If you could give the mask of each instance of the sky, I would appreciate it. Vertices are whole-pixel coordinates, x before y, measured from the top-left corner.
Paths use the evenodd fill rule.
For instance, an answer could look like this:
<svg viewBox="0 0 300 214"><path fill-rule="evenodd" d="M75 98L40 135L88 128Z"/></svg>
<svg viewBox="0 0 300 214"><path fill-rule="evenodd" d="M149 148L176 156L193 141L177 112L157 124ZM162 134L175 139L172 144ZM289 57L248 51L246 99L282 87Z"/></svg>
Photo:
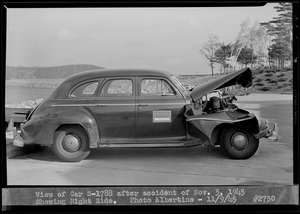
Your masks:
<svg viewBox="0 0 300 214"><path fill-rule="evenodd" d="M175 74L207 74L211 72L206 59L200 53L201 48L211 35L218 35L221 42L229 43L234 41L240 29L240 23L248 17L252 23L269 21L278 14L274 8L275 3L269 4L262 7L212 7L141 8L21 8L7 8L7 41L6 64L12 66L54 66L74 64L91 64L109 68L141 68L165 70Z"/></svg>

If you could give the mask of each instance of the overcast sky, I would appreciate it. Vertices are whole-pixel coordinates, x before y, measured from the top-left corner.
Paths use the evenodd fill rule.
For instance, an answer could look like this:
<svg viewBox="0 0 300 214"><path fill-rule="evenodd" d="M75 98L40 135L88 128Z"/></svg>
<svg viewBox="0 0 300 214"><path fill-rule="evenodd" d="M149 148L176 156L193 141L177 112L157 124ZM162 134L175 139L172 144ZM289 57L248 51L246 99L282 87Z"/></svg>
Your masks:
<svg viewBox="0 0 300 214"><path fill-rule="evenodd" d="M240 28L241 22L249 17L252 23L256 21L263 22L268 21L279 14L272 8L277 4L268 4L263 7L242 7L188 8L121 8L49 9L8 9L7 14L7 65L18 66L54 66L72 64L91 64L109 68L149 68L165 70L177 74L200 74L211 73L207 62L199 52L203 43L207 40L210 35L215 34L219 36L220 40L226 43L233 42Z"/></svg>

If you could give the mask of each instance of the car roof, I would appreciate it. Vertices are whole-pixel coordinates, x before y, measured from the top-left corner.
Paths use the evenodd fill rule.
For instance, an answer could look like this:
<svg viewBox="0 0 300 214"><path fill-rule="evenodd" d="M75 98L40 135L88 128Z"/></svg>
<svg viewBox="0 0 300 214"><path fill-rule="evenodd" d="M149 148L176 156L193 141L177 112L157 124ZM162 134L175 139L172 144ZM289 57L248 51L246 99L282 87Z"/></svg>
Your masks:
<svg viewBox="0 0 300 214"><path fill-rule="evenodd" d="M169 72L157 70L143 69L98 69L96 70L92 70L78 73L67 78L66 80L71 80L75 79L77 80L81 80L98 77L100 78L103 77L112 77L131 76L143 76L147 75L152 76L167 76L167 77L171 75Z"/></svg>

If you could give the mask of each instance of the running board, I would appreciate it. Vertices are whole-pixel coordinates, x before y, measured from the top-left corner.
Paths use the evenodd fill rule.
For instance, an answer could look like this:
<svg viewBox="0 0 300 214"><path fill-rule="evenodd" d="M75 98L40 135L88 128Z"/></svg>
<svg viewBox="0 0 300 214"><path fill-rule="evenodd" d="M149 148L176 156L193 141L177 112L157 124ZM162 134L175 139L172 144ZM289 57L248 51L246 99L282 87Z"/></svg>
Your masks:
<svg viewBox="0 0 300 214"><path fill-rule="evenodd" d="M162 147L184 147L184 143L158 143L140 144L136 143L130 144L126 144L113 143L109 144L99 144L99 147L107 147L128 148L143 148Z"/></svg>
<svg viewBox="0 0 300 214"><path fill-rule="evenodd" d="M177 147L189 147L201 145L201 142L197 139L198 140L193 140L189 141L174 143L127 143L129 144L123 143L124 144L117 143L99 144L99 147L107 147L126 148L156 148Z"/></svg>

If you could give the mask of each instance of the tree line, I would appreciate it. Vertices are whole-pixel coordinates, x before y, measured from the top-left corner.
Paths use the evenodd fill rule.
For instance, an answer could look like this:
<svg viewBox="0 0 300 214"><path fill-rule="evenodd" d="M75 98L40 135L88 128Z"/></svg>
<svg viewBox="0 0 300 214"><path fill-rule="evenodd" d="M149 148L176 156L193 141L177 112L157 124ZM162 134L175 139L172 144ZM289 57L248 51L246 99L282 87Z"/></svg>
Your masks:
<svg viewBox="0 0 300 214"><path fill-rule="evenodd" d="M220 41L219 37L216 35L211 35L203 45L200 51L202 55L206 58L211 69L212 76L214 74L214 69L216 65L220 65L221 72L225 73L228 70L235 70L238 63L244 67L250 66L251 68L260 66L264 67L265 66L279 68L283 68L292 64L292 48L293 44L292 29L292 3L282 2L273 8L278 12L278 16L267 22L260 23L256 21L252 26L249 18L245 19L240 25L240 29L234 41L230 43L226 44Z"/></svg>

